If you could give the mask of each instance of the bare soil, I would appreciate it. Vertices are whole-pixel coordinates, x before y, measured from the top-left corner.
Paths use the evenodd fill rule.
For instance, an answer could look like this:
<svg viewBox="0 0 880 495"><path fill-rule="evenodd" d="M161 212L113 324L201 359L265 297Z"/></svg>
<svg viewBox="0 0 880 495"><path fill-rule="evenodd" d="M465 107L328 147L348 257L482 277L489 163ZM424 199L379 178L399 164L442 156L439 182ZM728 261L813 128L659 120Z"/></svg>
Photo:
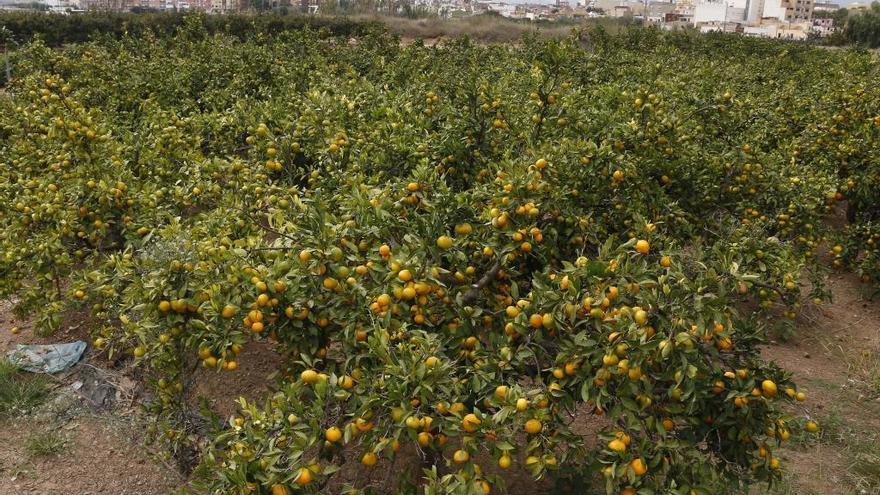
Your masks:
<svg viewBox="0 0 880 495"><path fill-rule="evenodd" d="M199 368L194 377L193 394L188 398L190 405L196 405L200 398L206 398L213 409L222 418L229 418L239 407L238 399L243 397L249 401L262 400L283 361L272 343L264 341L247 343L238 358L239 368L234 372L218 371Z"/></svg>
<svg viewBox="0 0 880 495"><path fill-rule="evenodd" d="M137 442L138 434L125 422L114 420L110 415L83 415L59 426L49 422L39 422L31 420L13 421L0 427L0 441L5 446L0 451L0 493L10 494L44 493L48 494L65 493L84 495L112 494L117 495L166 495L181 486L183 482L173 470L155 463ZM43 435L49 429L57 429L67 442L59 454L50 456L33 456L26 452L23 442L32 435Z"/></svg>
<svg viewBox="0 0 880 495"><path fill-rule="evenodd" d="M834 302L805 308L797 321L797 329L789 340L771 341L763 355L793 373L800 389L810 397L801 408L791 410L793 416L809 415L821 424L819 436L798 438L780 451L788 477L783 487L754 489L753 494L806 495L853 495L879 492L866 490L865 475L854 472L860 450L875 443L880 426L880 302L866 299L867 289L852 273L831 274L828 283L834 295ZM111 410L96 408L68 386L78 378L77 368L89 365L79 364L71 373L59 378L55 398L34 417L0 423L0 494L35 493L119 494L168 494L186 484L168 463L161 462L144 447L134 399L138 386L129 382L129 389ZM239 396L250 400L262 398L282 360L271 343L260 342L246 345L236 373L197 371L193 403L198 396L211 398L210 406L223 418L235 413ZM66 342L80 338L89 342L87 324L75 317L52 337L36 337L28 322L14 319L8 301L0 303L0 354L20 343ZM55 430L68 440L62 452L54 457L33 457L25 448L27 437ZM535 482L523 471L507 473L509 494L546 493L553 484L547 480ZM384 466L374 484L381 486L389 481L386 477L420 470L416 453L401 463ZM589 437L596 426L595 418L586 412L576 415L574 427ZM8 331L16 325L22 330L15 336ZM480 464L491 470L492 460L487 459ZM116 380L132 382L130 378L116 376ZM58 401L71 403L59 408ZM85 359L95 358L88 350Z"/></svg>
<svg viewBox="0 0 880 495"><path fill-rule="evenodd" d="M792 494L815 495L843 495L879 492L866 490L861 476L852 473L854 460L860 450L877 442L877 432L880 427L880 382L876 382L880 373L880 314L880 302L867 299L868 288L852 273L834 273L827 279L834 298L833 302L807 308L799 316L795 333L788 341L772 342L764 351L764 357L792 372L800 390L807 392L808 398L802 407L791 411L793 415L806 414L818 422L821 429L818 439L811 439L786 445L781 454L788 471Z"/></svg>

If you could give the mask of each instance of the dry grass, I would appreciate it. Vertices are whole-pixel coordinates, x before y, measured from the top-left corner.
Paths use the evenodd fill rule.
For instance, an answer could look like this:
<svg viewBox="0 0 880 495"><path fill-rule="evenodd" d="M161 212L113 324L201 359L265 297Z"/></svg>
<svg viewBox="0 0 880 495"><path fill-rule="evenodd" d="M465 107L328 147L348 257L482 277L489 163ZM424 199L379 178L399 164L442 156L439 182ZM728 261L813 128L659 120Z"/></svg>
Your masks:
<svg viewBox="0 0 880 495"><path fill-rule="evenodd" d="M869 350L863 350L848 362L850 374L858 387L868 398L872 399L880 397L880 353Z"/></svg>
<svg viewBox="0 0 880 495"><path fill-rule="evenodd" d="M363 17L364 20L378 21L386 25L390 32L399 36L405 40L423 39L430 40L441 38L457 38L466 36L477 41L488 43L507 43L519 41L525 36L533 34L545 39L556 38L564 38L570 35L573 29L581 28L601 23L611 33L624 25L619 21L610 22L607 20L562 21L556 22L543 21L535 22L509 19L494 15L477 16L452 19L431 18L427 19L411 19L396 17Z"/></svg>

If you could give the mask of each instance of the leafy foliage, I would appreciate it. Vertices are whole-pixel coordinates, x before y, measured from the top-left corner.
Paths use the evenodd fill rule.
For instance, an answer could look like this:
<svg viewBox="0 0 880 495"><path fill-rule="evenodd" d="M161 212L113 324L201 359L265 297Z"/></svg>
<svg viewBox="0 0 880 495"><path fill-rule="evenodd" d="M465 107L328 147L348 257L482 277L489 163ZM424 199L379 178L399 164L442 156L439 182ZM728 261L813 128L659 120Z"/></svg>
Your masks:
<svg viewBox="0 0 880 495"><path fill-rule="evenodd" d="M484 493L504 483L503 469L522 468L539 478L564 471L600 481L608 493L719 494L731 486L778 477L780 465L772 451L801 421L783 414L782 403L804 400L787 372L762 361L758 351L768 323L786 325L806 300L826 297L816 251L828 237L825 219L844 198L865 212L876 204L875 161L879 118L876 60L856 52L829 52L774 42L632 29L614 37L597 30L557 42L526 39L517 46L479 46L463 38L430 48L377 33L349 41L325 38L309 30L245 38L206 33L204 22L194 17L176 35L108 38L54 50L38 40L13 53L16 78L0 106L2 296L17 295L21 312L37 312L43 325L53 329L71 306L88 308L98 320L94 345L144 368L157 394L152 409L171 449L188 449L201 429L186 401L195 366L234 373L243 347L263 338L276 341L285 359L275 391L261 403L247 403L211 435L198 472L211 493L284 493L339 487L369 493L382 492L374 465L391 466L403 445L419 450L424 471L396 481L395 487L435 493ZM587 415L597 428L590 438L572 426L571 414ZM365 476L345 477L343 467L352 457L364 464ZM473 460L490 456L501 469L483 469Z"/></svg>

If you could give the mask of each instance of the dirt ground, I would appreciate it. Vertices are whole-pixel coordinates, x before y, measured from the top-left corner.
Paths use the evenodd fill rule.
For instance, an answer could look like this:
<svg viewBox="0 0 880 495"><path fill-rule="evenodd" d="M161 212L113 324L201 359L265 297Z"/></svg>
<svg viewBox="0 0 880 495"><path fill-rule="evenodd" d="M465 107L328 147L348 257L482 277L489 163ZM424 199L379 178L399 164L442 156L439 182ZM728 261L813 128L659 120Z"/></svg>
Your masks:
<svg viewBox="0 0 880 495"><path fill-rule="evenodd" d="M869 286L862 284L853 273L837 273L830 276L828 282L833 294L833 302L806 308L797 321L797 330L788 341L771 343L764 351L764 357L792 372L799 388L809 394L803 409L793 410L793 415L806 413L820 424L820 436L796 440L784 448L782 454L788 474L786 482L776 489L778 493L788 495L855 495L880 493L880 444L877 433L880 429L880 300L869 301Z"/></svg>
<svg viewBox="0 0 880 495"><path fill-rule="evenodd" d="M793 415L807 414L822 425L819 436L797 436L779 452L787 472L784 482L773 487L755 487L752 494L793 495L856 495L880 493L880 446L876 435L880 428L880 301L870 301L866 296L868 288L851 273L832 274L828 281L835 301L803 309L797 321L797 329L788 340L771 341L763 356L793 373L800 389L810 396L801 409L791 411ZM81 363L54 382L53 397L31 417L11 420L0 425L0 494L50 493L159 495L173 492L186 485L175 470L143 446L137 404L139 385L120 370L106 370ZM243 366L235 374L199 372L197 394L215 397L211 404L222 417L234 413L236 397L260 398L280 360L270 344L252 344L243 351L260 359L242 359ZM0 353L4 354L17 343L87 340L87 328L75 319L51 338L35 337L27 322L14 319L8 301L0 304ZM109 408L83 398L83 387L75 391L71 384L86 382L94 375L109 381L117 391ZM27 453L26 439L50 431L64 439L64 449L57 455L42 457ZM545 493L550 486L546 481L534 483L524 473L509 482L509 494ZM88 349L85 362L103 363ZM22 331L14 336L9 330L17 325Z"/></svg>
<svg viewBox="0 0 880 495"><path fill-rule="evenodd" d="M67 493L82 495L114 494L145 495L164 495L174 491L184 483L175 471L155 461L143 445L136 421L138 407L132 400L138 386L132 379L90 365L89 349L85 360L67 372L50 381L50 398L27 417L2 421L0 427L0 494ZM0 355L4 355L18 343L70 342L79 339L89 341L87 328L80 319L73 318L52 337L39 337L32 333L29 322L17 320L10 312L11 304L3 301L0 305ZM52 435L64 441L59 454L46 456L29 454L27 445L30 439ZM112 410L93 402L89 397L112 395ZM96 382L114 390L119 387L120 393L92 394ZM12 327L19 327L19 334L9 332ZM112 376L113 386L108 383L105 376Z"/></svg>

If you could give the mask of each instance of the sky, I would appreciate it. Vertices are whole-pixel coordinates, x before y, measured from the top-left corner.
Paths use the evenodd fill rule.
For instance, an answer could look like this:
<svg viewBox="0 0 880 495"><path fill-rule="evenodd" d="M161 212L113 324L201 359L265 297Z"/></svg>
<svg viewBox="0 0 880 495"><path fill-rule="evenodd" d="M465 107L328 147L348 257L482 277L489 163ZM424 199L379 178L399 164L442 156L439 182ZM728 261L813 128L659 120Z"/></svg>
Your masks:
<svg viewBox="0 0 880 495"><path fill-rule="evenodd" d="M526 3L531 4L555 4L555 0L479 0L483 1L502 2L510 4L522 4ZM830 3L835 3L842 6L857 2L862 3L870 4L872 0L815 0L819 2ZM570 4L574 4L578 0L568 0Z"/></svg>
<svg viewBox="0 0 880 495"><path fill-rule="evenodd" d="M534 4L555 4L555 0L488 0L491 1L501 1L510 4L521 4L525 3ZM870 4L872 0L816 0L820 1L839 4L843 6L855 2ZM30 0L0 0L0 5L15 3L23 3ZM577 3L577 0L568 0L572 4Z"/></svg>

